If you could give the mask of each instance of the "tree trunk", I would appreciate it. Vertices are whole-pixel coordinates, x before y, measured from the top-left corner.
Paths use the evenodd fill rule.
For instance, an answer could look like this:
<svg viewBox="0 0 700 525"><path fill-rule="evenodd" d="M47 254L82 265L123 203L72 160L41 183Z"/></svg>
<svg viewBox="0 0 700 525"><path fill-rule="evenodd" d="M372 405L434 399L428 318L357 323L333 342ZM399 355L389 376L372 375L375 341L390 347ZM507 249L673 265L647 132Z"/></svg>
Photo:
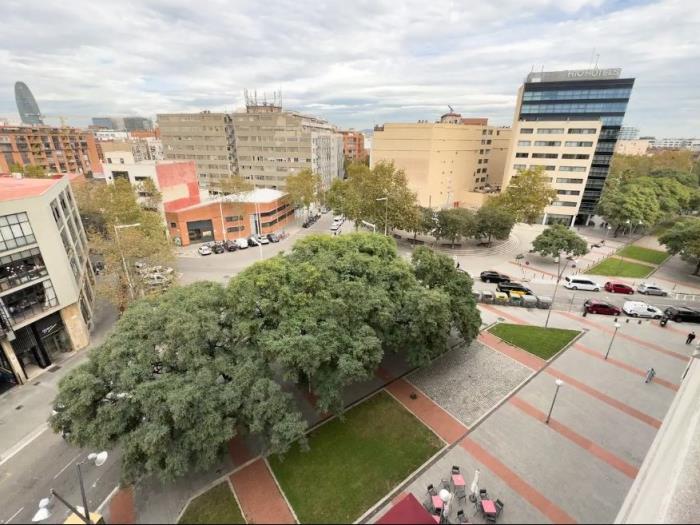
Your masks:
<svg viewBox="0 0 700 525"><path fill-rule="evenodd" d="M697 275L696 276L700 274L700 261L699 259L695 269L693 273L693 275Z"/></svg>
<svg viewBox="0 0 700 525"><path fill-rule="evenodd" d="M491 244L492 234L490 233L489 232L487 244L490 248Z"/></svg>

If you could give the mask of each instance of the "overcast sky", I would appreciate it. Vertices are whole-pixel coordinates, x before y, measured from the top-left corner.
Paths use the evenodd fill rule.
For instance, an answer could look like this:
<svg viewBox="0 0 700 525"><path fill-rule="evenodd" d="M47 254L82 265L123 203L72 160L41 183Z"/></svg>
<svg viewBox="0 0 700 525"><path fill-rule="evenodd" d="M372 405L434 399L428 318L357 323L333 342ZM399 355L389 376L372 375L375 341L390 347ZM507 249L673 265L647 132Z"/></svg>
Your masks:
<svg viewBox="0 0 700 525"><path fill-rule="evenodd" d="M623 75L637 78L624 124L639 127L642 134L661 136L700 136L700 12L696 0L641 1L619 0L494 0L483 2L436 0L275 1L111 0L2 0L0 32L0 117L18 120L14 97L14 81L26 81L45 115L67 115L71 124L86 124L90 115L141 115L154 117L157 112L241 109L244 88L270 93L281 89L285 107L321 116L342 127L362 129L385 122L434 120L451 105L465 116L487 116L495 124L511 124L517 88L531 69L557 70L589 67L595 49L600 67L622 67Z"/></svg>

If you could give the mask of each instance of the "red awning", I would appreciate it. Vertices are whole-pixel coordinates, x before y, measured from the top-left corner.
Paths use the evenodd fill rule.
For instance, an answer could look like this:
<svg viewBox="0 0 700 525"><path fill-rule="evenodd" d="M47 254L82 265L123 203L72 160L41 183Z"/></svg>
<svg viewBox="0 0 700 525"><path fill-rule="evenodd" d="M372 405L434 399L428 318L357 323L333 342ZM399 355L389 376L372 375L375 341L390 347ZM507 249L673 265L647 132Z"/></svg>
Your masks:
<svg viewBox="0 0 700 525"><path fill-rule="evenodd" d="M417 524L434 525L435 522L432 516L416 498L413 494L409 493L397 503L383 516L375 523L380 524Z"/></svg>

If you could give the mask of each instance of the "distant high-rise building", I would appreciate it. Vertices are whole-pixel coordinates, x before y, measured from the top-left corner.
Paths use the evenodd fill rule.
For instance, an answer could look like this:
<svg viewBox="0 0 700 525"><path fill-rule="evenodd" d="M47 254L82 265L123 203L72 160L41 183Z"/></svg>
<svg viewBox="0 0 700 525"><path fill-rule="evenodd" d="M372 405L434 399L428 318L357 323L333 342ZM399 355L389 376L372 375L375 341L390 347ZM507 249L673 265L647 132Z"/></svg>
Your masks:
<svg viewBox="0 0 700 525"><path fill-rule="evenodd" d="M37 103L32 93L28 87L24 82L15 82L15 95L16 103L21 120L24 124L37 125L42 125L43 123L42 117Z"/></svg>
<svg viewBox="0 0 700 525"><path fill-rule="evenodd" d="M120 129L112 118L108 117L92 117L92 125L99 128L103 128L109 130L116 130Z"/></svg>
<svg viewBox="0 0 700 525"><path fill-rule="evenodd" d="M142 131L149 130L153 129L153 124L151 120L143 117L124 117L124 127L128 132L135 131Z"/></svg>
<svg viewBox="0 0 700 525"><path fill-rule="evenodd" d="M586 222L594 213L603 189L616 143L623 121L635 78L620 78L622 69L589 69L530 73L519 91L515 115L515 129L520 121L530 121L529 129L536 125L531 121L563 122L559 127L576 131L570 133L577 134L579 128L593 128L588 125L577 126L575 121L601 121L602 127L596 142L590 170L581 175L587 180L578 211L579 222ZM577 138L573 136L571 140L545 150L551 154L564 154L556 148L575 142ZM585 144L591 140L581 140Z"/></svg>
<svg viewBox="0 0 700 525"><path fill-rule="evenodd" d="M627 126L622 126L618 135L618 140L635 140L639 138L639 129L635 127Z"/></svg>
<svg viewBox="0 0 700 525"><path fill-rule="evenodd" d="M352 130L341 131L343 138L343 153L346 159L353 161L364 160L367 155L364 145L364 136L361 132Z"/></svg>

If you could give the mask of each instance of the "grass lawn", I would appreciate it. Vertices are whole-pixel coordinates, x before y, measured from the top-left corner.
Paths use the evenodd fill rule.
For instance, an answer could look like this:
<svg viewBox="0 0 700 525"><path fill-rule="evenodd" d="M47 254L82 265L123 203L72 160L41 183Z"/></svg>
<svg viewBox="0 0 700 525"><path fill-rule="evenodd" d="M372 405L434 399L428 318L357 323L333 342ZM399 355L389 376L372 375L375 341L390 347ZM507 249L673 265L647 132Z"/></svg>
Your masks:
<svg viewBox="0 0 700 525"><path fill-rule="evenodd" d="M402 480L442 448L443 444L436 435L386 393L380 393L347 412L343 420L336 419L324 425L309 435L310 451L302 452L297 445L282 458L276 457L269 458L272 469L301 523L352 523Z"/></svg>
<svg viewBox="0 0 700 525"><path fill-rule="evenodd" d="M505 341L513 345L521 348L545 360L553 356L565 346L580 333L579 331L563 329L534 326L499 323L489 329L490 332Z"/></svg>
<svg viewBox="0 0 700 525"><path fill-rule="evenodd" d="M620 256L633 259L647 263L659 265L669 257L668 253L661 251L631 245L616 253Z"/></svg>
<svg viewBox="0 0 700 525"><path fill-rule="evenodd" d="M613 257L609 257L598 264L587 270L586 274L635 278L642 278L648 276L655 268L644 264L634 263Z"/></svg>
<svg viewBox="0 0 700 525"><path fill-rule="evenodd" d="M244 524L246 523L231 491L229 484L226 482L222 482L191 501L179 522L181 524Z"/></svg>

